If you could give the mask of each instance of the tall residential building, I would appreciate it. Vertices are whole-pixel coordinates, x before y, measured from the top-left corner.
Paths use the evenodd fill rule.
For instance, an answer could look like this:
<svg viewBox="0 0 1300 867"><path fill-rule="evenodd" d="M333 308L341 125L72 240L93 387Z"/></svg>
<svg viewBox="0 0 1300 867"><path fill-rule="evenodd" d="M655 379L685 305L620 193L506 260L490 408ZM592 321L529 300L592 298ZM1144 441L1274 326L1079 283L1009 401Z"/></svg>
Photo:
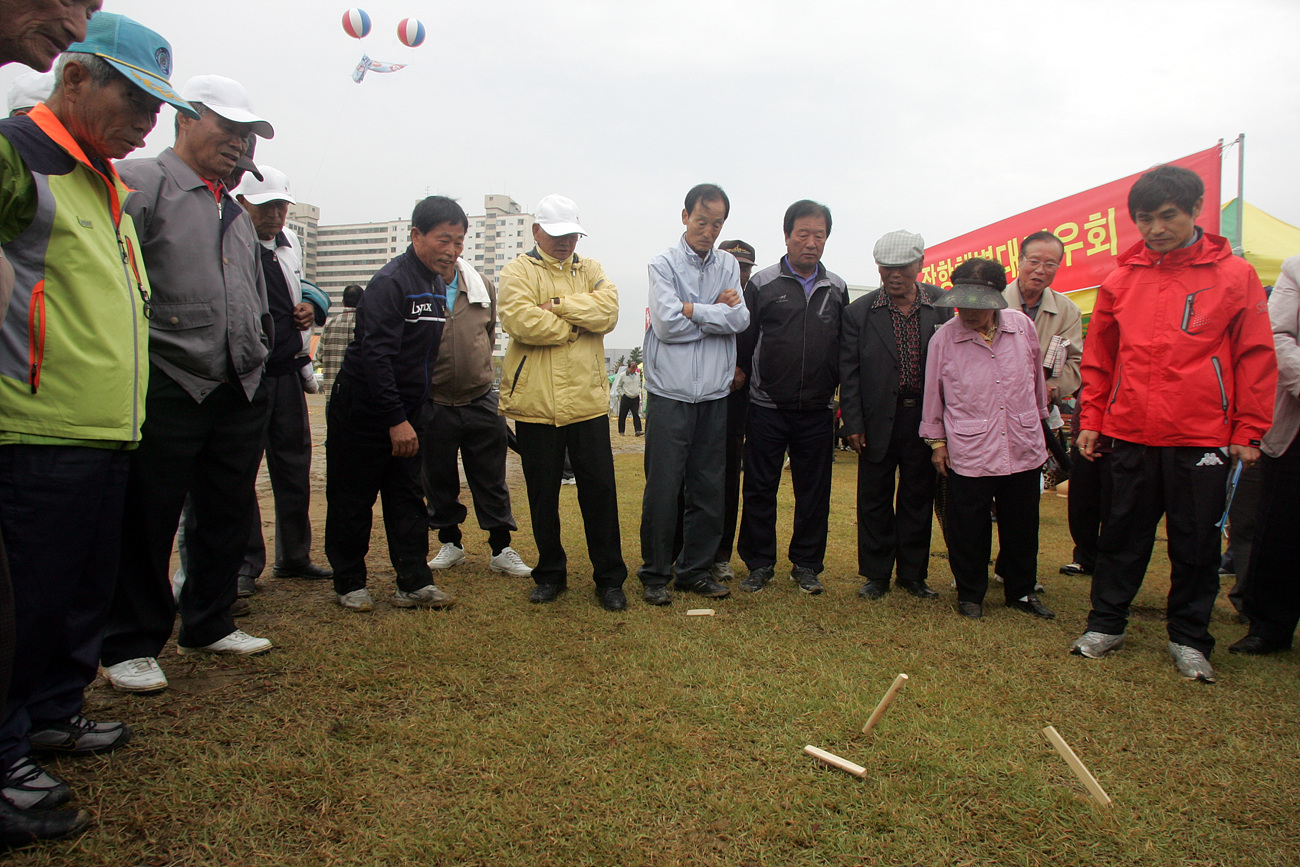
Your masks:
<svg viewBox="0 0 1300 867"><path fill-rule="evenodd" d="M370 223L322 226L317 229L317 246L315 258L315 283L330 295L332 309L342 309L342 292L347 285L355 283L364 287L377 270L406 249L410 241L410 219L403 219L384 223Z"/></svg>
<svg viewBox="0 0 1300 867"><path fill-rule="evenodd" d="M306 222L291 208L289 221L303 242L305 271L309 260L314 278L307 278L329 293L333 307L341 308L342 290L351 283L365 285L377 270L405 249L409 242L411 222L407 219L390 222L315 226L314 250L308 250ZM509 261L533 247L532 233L533 215L522 212L519 204L506 195L486 195L484 203L485 214L468 217L469 226L462 256L495 282L502 267ZM502 357L508 341L498 324L495 354ZM302 223L305 229L299 230L295 223Z"/></svg>
<svg viewBox="0 0 1300 867"><path fill-rule="evenodd" d="M286 228L296 233L302 249L303 278L310 282L316 283L316 264L318 244L318 228L320 209L316 206L306 203L299 203L290 205L286 222Z"/></svg>

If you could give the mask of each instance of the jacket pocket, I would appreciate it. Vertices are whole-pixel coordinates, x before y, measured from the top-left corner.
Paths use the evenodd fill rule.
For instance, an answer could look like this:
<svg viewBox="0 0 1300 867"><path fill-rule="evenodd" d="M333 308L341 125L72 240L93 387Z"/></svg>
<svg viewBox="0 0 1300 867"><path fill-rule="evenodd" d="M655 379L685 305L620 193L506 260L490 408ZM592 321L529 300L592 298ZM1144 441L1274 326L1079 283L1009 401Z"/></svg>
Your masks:
<svg viewBox="0 0 1300 867"><path fill-rule="evenodd" d="M44 299L44 280L40 280L33 288L29 308L28 336L29 342L29 382L31 393L36 394L38 390L45 346L46 318Z"/></svg>
<svg viewBox="0 0 1300 867"><path fill-rule="evenodd" d="M213 324L215 318L210 303L205 301L160 303L155 301L153 305L153 318L149 321L152 328L165 331L180 331L209 326Z"/></svg>
<svg viewBox="0 0 1300 867"><path fill-rule="evenodd" d="M986 432L990 429L990 419L967 419L965 420L955 420L950 423L950 434L961 436L974 436L982 434Z"/></svg>
<svg viewBox="0 0 1300 867"><path fill-rule="evenodd" d="M1018 414L1017 418L1022 427L1036 427L1040 426L1041 419L1036 411L1027 411Z"/></svg>
<svg viewBox="0 0 1300 867"><path fill-rule="evenodd" d="M521 359L514 373L510 388L509 395L513 396L520 383L522 374L523 373L528 356L524 355Z"/></svg>
<svg viewBox="0 0 1300 867"><path fill-rule="evenodd" d="M1229 422L1229 402L1224 381L1221 360L1216 356L1212 356L1211 361L1214 371L1220 395L1222 411L1225 425Z"/></svg>

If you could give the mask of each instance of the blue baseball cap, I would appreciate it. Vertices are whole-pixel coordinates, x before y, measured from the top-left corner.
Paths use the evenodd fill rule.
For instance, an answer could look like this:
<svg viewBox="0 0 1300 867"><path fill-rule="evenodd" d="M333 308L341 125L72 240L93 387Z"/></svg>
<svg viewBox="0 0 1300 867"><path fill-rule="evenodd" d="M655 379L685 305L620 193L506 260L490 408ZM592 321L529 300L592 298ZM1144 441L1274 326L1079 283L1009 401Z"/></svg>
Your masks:
<svg viewBox="0 0 1300 867"><path fill-rule="evenodd" d="M190 117L197 118L198 114L171 86L169 81L172 65L172 53L170 43L154 31L123 15L98 11L89 21L85 39L68 47L67 52L91 54L102 58L140 89L172 105Z"/></svg>

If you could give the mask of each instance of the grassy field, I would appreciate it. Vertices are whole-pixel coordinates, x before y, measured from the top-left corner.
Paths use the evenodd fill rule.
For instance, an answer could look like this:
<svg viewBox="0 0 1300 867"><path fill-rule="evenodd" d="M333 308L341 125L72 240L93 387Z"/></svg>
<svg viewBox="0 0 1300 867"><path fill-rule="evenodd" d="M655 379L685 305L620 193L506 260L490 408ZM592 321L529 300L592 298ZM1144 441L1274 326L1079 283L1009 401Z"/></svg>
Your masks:
<svg viewBox="0 0 1300 867"><path fill-rule="evenodd" d="M440 580L461 602L443 613L393 609L387 557L371 555L378 605L371 616L341 611L324 583L265 580L245 629L274 638L275 652L253 660L163 658L173 689L156 697L125 696L94 686L88 714L131 721L137 738L115 756L53 763L99 821L80 841L14 853L14 865L208 865L459 864L474 865L1293 865L1300 861L1300 675L1294 654L1251 660L1228 655L1225 647L1244 633L1224 601L1216 613L1218 685L1183 682L1167 657L1161 614L1168 570L1161 543L1122 654L1096 663L1066 654L1087 613L1087 582L1055 574L1070 555L1063 498L1044 496L1040 575L1058 619L1047 623L1004 608L995 585L981 623L959 619L941 543L929 574L942 599L927 602L896 592L873 604L857 598L853 463L842 452L836 465L826 595L803 597L782 571L763 593L708 603L682 596L666 610L641 604L636 579L629 579L630 609L618 615L600 610L590 587L573 487L564 489L571 590L552 606L527 605L529 583L489 573L484 533L467 530L470 561ZM642 476L639 455L617 456L624 549L635 571ZM1116 801L1109 810L1096 807L1038 731L1054 724ZM871 736L859 734L869 712L899 671L912 679ZM867 767L868 781L821 767L800 751L815 744ZM518 548L534 558L520 489ZM685 617L687 607L716 607L716 617ZM781 533L787 539L790 509L787 481Z"/></svg>

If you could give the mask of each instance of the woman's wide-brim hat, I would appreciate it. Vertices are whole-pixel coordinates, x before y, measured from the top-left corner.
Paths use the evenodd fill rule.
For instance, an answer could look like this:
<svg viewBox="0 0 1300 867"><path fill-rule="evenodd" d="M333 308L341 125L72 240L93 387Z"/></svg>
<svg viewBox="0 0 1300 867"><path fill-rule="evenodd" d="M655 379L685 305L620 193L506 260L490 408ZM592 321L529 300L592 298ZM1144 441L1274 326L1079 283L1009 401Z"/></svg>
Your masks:
<svg viewBox="0 0 1300 867"><path fill-rule="evenodd" d="M972 278L963 278L953 282L952 288L933 301L934 306L945 307L954 307L964 309L1004 309L1008 306L1001 289L991 282Z"/></svg>

